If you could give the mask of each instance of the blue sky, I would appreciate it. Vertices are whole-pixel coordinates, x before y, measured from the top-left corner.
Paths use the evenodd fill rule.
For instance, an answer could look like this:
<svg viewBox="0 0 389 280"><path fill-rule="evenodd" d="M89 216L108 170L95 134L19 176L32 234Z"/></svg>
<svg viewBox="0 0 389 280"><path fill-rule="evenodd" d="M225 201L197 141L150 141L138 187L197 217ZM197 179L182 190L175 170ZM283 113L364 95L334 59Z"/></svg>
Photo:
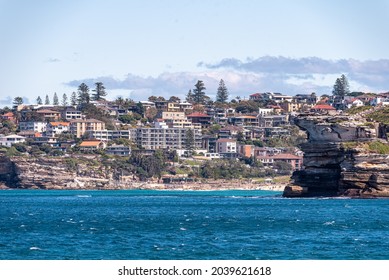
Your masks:
<svg viewBox="0 0 389 280"><path fill-rule="evenodd" d="M110 100L120 96L140 100L147 99L148 95L176 96L183 97L198 79L204 80L207 90L207 94L214 98L219 79L224 79L231 97L240 96L244 98L255 92L273 91L291 94L316 92L320 94L330 93L335 80L343 72L349 79L352 90L378 92L389 91L389 27L387 20L389 13L389 1L307 0L284 1L236 0L164 0L112 0L108 1L76 0L59 1L51 0L0 0L0 105L7 105L16 96L21 96L33 103L37 96L71 94L81 82L86 82L91 88L96 80L105 83Z"/></svg>

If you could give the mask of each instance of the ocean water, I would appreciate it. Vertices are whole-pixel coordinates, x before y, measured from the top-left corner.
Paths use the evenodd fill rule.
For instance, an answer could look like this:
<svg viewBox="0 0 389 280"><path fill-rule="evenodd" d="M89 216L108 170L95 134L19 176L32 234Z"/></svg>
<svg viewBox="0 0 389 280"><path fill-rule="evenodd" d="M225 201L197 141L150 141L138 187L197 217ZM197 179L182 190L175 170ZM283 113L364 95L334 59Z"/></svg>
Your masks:
<svg viewBox="0 0 389 280"><path fill-rule="evenodd" d="M0 192L0 259L16 259L20 260L37 259L49 260L54 259L93 259L260 259L278 260L285 259L389 259L389 199L290 199L282 198L280 193L261 191L145 191L138 190L122 191L73 191L5 190Z"/></svg>

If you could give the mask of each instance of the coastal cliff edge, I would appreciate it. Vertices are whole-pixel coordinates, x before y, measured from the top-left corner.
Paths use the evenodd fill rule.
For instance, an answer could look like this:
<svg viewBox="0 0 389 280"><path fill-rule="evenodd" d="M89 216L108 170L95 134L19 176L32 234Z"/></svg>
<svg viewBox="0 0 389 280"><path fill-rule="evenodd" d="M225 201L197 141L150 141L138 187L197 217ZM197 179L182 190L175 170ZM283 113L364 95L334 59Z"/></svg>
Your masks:
<svg viewBox="0 0 389 280"><path fill-rule="evenodd" d="M389 197L389 145L385 135L380 135L381 129L378 124L369 123L364 119L353 120L346 116L328 116L300 115L295 120L295 124L307 133L308 141L300 146L304 154L303 169L293 173L291 183L285 188L283 196L288 197L340 196L360 198L383 197Z"/></svg>

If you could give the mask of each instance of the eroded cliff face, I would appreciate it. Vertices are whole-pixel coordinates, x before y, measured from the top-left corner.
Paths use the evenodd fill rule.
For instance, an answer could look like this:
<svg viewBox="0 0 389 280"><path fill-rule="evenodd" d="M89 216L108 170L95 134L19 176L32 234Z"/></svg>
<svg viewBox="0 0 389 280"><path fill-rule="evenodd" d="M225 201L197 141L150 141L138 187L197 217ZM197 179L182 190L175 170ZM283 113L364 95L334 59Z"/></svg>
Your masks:
<svg viewBox="0 0 389 280"><path fill-rule="evenodd" d="M16 169L14 164L9 158L4 156L0 156L0 188L3 187L11 187L17 184L18 178L16 175Z"/></svg>
<svg viewBox="0 0 389 280"><path fill-rule="evenodd" d="M0 187L15 188L50 189L119 189L132 187L133 185L130 179L125 176L121 176L119 172L101 164L96 164L99 160L98 156L91 156L93 157L73 158L21 157L0 157Z"/></svg>
<svg viewBox="0 0 389 280"><path fill-rule="evenodd" d="M295 121L296 125L307 132L308 141L300 146L304 154L303 169L292 174L292 183L285 188L284 196L289 197L332 196L375 197L389 197L389 155L368 150L369 143L375 141L387 145L385 140L377 138L377 126L365 126L366 120L351 120L343 116L299 116Z"/></svg>

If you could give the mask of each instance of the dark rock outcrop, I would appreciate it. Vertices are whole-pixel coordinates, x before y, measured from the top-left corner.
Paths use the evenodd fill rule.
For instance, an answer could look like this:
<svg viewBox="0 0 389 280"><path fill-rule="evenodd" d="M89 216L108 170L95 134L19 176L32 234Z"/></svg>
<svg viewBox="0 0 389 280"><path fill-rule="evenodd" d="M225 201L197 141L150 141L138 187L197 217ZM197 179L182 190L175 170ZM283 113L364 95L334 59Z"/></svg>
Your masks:
<svg viewBox="0 0 389 280"><path fill-rule="evenodd" d="M295 121L296 125L307 132L308 141L300 146L304 154L303 169L292 173L292 183L284 189L284 196L289 197L334 196L369 197L389 197L389 155L373 152L365 148L373 141L379 141L386 145L386 141L376 137L377 129L364 126L365 121L351 120L342 116L298 116Z"/></svg>
<svg viewBox="0 0 389 280"><path fill-rule="evenodd" d="M14 187L19 183L19 179L17 175L16 174L16 167L15 165L8 157L4 156L0 156L0 187Z"/></svg>

